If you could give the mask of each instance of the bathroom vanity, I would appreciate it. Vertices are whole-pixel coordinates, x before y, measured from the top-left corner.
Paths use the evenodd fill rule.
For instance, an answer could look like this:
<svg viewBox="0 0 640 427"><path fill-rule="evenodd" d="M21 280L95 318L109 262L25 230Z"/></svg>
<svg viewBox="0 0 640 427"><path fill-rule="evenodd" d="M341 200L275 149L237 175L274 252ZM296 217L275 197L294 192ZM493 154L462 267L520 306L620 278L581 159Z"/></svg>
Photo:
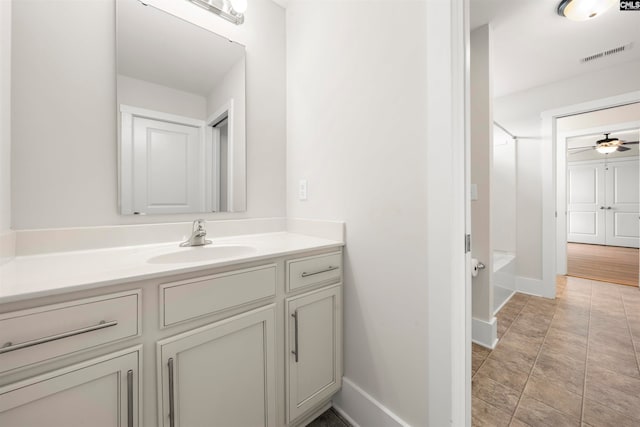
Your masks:
<svg viewBox="0 0 640 427"><path fill-rule="evenodd" d="M328 408L332 396L342 385L342 242L283 232L221 239L206 247L180 249L176 244L146 245L18 257L0 268L0 419L2 427L55 425L74 426L266 426L303 425Z"/></svg>

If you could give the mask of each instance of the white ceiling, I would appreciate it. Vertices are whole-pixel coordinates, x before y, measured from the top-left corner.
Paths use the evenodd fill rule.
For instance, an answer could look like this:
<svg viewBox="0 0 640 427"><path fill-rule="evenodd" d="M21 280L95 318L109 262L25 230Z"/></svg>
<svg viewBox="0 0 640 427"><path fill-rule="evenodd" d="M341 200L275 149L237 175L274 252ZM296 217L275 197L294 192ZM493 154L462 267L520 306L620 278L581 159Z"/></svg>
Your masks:
<svg viewBox="0 0 640 427"><path fill-rule="evenodd" d="M601 16L582 22L575 22L557 15L558 0L470 0L471 8L470 13L471 29L489 23L492 28L492 46L493 86L494 96L498 97L613 66L629 61L640 59L640 12L619 11L616 4ZM580 58L630 43L634 44L630 50L587 63L581 63Z"/></svg>
<svg viewBox="0 0 640 427"><path fill-rule="evenodd" d="M117 4L117 57L118 73L139 79L199 95L207 96L231 67L244 57L245 51L244 47L216 34L163 12L150 6L143 6L138 0L119 0Z"/></svg>

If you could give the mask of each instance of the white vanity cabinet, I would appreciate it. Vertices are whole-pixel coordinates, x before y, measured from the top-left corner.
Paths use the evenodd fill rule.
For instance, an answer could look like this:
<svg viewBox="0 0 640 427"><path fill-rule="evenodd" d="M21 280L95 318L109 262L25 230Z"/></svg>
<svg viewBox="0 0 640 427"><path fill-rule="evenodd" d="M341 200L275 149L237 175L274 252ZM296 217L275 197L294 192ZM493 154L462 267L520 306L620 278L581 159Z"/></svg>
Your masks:
<svg viewBox="0 0 640 427"><path fill-rule="evenodd" d="M159 374L159 419L164 427L210 426L240 427L253 426L276 427L275 303L265 307L235 316L158 342L157 347Z"/></svg>
<svg viewBox="0 0 640 427"><path fill-rule="evenodd" d="M342 348L341 305L341 285L339 284L287 299L287 372L288 420L294 420L330 397L341 388L341 376L342 372L341 361Z"/></svg>
<svg viewBox="0 0 640 427"><path fill-rule="evenodd" d="M44 426L59 427L133 427L142 425L139 421L139 379L140 347L132 349L74 365L0 388L0 425L4 427L40 427Z"/></svg>
<svg viewBox="0 0 640 427"><path fill-rule="evenodd" d="M0 427L61 426L176 427L213 426L236 427L296 427L305 425L328 406L334 393L342 386L342 250L338 245L261 258L179 272L169 271L151 277L40 298L0 304Z"/></svg>

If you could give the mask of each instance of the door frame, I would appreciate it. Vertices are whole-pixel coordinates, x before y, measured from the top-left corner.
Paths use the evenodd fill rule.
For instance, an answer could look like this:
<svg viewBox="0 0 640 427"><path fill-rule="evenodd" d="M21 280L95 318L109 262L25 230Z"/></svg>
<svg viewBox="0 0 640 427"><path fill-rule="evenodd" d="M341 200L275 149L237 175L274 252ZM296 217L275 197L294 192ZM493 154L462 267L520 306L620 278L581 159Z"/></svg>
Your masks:
<svg viewBox="0 0 640 427"><path fill-rule="evenodd" d="M465 251L466 234L470 233L469 148L470 125L469 120L469 43L470 39L469 0L433 0L426 2L427 75L426 126L427 165L426 170L429 191L426 195L426 218L428 239L426 240L427 292L428 298L425 305L427 366L426 391L428 398L425 407L429 426L471 426L471 286L470 253Z"/></svg>
<svg viewBox="0 0 640 427"><path fill-rule="evenodd" d="M558 141L557 120L563 117L631 104L640 101L640 91L634 91L625 94L604 98L545 111L541 113L542 122L541 133L543 135L541 143L542 155L541 169L542 175L542 279L541 296L554 299L556 295L556 287L558 240L558 223L557 206L562 206L558 201L557 186L558 168L564 169L566 161L566 142ZM559 148L561 142L565 152L560 152ZM563 157L564 163L558 160L559 156Z"/></svg>
<svg viewBox="0 0 640 427"><path fill-rule="evenodd" d="M207 151L211 151L205 157L212 164L211 173L216 178L215 181L219 186L220 162L220 141L219 132L214 128L226 115L227 123L227 207L227 212L234 212L234 157L236 144L235 143L235 124L234 99L232 97L222 105L212 114L205 121L207 140ZM215 186L208 186L206 190L207 210L216 212L219 212L219 192ZM214 181L207 179L207 184Z"/></svg>
<svg viewBox="0 0 640 427"><path fill-rule="evenodd" d="M566 154L567 148L567 144L566 140L569 138L607 132L615 128L615 131L620 131L640 128L640 120L635 121L623 122L611 125L606 125L564 132L558 133L556 138L557 144L557 174L556 187L557 215L558 219L556 227L556 274L562 275L566 275L567 271L567 194L567 170L569 161ZM618 158L608 160L613 162Z"/></svg>

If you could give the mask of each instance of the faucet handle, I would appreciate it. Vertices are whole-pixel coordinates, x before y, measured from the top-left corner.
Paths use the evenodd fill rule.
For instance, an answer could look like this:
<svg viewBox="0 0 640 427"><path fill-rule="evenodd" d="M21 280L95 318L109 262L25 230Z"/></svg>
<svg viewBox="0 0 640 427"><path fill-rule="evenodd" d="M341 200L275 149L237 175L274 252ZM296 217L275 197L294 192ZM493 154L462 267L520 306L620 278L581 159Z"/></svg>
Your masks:
<svg viewBox="0 0 640 427"><path fill-rule="evenodd" d="M194 231L198 231L205 230L206 226L206 221L203 219L195 219L193 223L193 229Z"/></svg>

